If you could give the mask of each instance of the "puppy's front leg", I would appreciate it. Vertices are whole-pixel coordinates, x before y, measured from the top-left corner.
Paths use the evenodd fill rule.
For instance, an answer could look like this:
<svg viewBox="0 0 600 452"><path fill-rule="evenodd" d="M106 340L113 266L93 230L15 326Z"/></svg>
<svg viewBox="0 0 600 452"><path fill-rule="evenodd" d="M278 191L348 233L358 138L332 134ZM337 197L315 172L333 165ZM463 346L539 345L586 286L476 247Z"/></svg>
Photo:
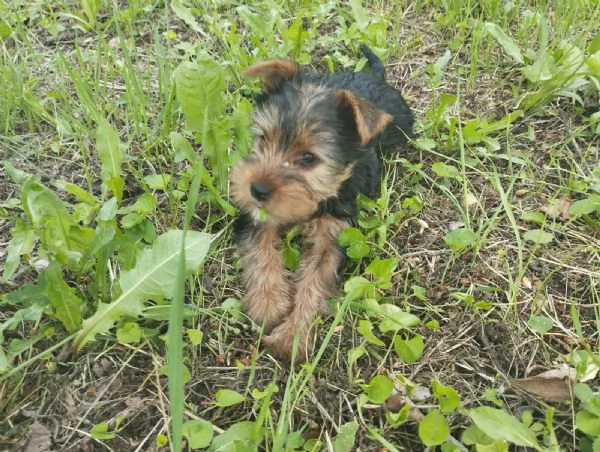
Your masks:
<svg viewBox="0 0 600 452"><path fill-rule="evenodd" d="M262 224L257 226L245 227L242 233L238 233L238 239L242 256L242 282L245 288L245 301L247 313L252 320L259 325L264 324L264 331L268 334L275 327L283 322L285 317L291 309L291 284L289 274L284 263L281 250L282 242L276 226Z"/></svg>
<svg viewBox="0 0 600 452"><path fill-rule="evenodd" d="M291 357L295 335L299 331L300 338L297 356L297 361L304 361L308 358L307 354L311 336L310 332L312 325L318 314L326 309L326 302L336 291L338 280L338 269L343 259L343 251L338 247L337 238L340 232L348 226L347 222L328 215L324 215L313 220L304 227L304 244L307 249L304 251L295 282L296 291L293 309L286 321L274 329L270 335L264 338L264 342L271 347L278 356L289 361Z"/></svg>

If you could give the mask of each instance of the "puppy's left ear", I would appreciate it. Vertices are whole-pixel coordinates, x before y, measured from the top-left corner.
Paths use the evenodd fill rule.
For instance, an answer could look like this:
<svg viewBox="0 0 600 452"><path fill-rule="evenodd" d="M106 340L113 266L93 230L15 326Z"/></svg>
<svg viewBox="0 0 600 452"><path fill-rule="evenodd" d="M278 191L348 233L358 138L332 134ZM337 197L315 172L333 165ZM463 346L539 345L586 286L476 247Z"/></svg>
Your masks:
<svg viewBox="0 0 600 452"><path fill-rule="evenodd" d="M383 131L388 124L393 121L393 116L390 114L381 110L370 103L360 98L350 91L346 90L341 90L336 93L343 116L349 115L356 128L356 131L361 145L365 145Z"/></svg>
<svg viewBox="0 0 600 452"><path fill-rule="evenodd" d="M253 78L260 78L264 79L263 89L268 92L278 87L286 80L292 80L298 72L299 69L297 65L289 61L277 59L260 62L250 66L244 70L243 74L248 77Z"/></svg>

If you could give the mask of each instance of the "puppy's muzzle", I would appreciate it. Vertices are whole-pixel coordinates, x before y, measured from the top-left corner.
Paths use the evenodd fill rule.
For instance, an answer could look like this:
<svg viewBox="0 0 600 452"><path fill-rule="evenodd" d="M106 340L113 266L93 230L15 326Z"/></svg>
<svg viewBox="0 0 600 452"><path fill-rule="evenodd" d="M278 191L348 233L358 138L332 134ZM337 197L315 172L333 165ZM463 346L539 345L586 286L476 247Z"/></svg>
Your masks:
<svg viewBox="0 0 600 452"><path fill-rule="evenodd" d="M273 188L269 184L262 182L252 182L250 190L252 195L257 201L262 202L267 201L271 196L273 192Z"/></svg>

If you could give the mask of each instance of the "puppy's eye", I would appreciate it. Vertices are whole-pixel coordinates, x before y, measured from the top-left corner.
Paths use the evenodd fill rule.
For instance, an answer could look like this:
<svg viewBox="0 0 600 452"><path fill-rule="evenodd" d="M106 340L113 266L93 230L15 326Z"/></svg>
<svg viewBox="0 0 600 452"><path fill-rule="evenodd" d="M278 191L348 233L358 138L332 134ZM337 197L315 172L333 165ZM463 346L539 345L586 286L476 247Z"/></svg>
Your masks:
<svg viewBox="0 0 600 452"><path fill-rule="evenodd" d="M301 165L302 166L308 167L313 166L318 162L318 159L313 153L309 152L305 152L297 159L297 163Z"/></svg>

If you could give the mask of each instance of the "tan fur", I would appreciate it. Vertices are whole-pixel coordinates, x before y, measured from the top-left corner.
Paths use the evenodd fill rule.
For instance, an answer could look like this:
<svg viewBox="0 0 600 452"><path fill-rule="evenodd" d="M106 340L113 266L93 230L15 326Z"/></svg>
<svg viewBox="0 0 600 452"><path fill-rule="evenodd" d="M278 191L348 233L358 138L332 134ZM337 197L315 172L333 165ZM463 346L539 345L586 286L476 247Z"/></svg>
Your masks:
<svg viewBox="0 0 600 452"><path fill-rule="evenodd" d="M264 323L264 328L266 333L270 332L287 315L291 308L291 284L289 272L285 268L281 252L281 240L275 227L266 226L247 243L243 243L242 250L243 254L242 261L243 268L242 281L246 290L245 298L247 313L254 322L260 325Z"/></svg>
<svg viewBox="0 0 600 452"><path fill-rule="evenodd" d="M298 362L307 360L313 329L313 323L319 313L327 308L326 302L336 291L338 275L338 268L342 261L343 255L337 244L337 238L341 230L348 227L348 222L326 215L313 220L306 225L304 231L304 242L308 249L304 253L298 270L295 276L295 294L293 308L288 317L283 323L274 329L270 335L264 338L264 342L281 358L290 360L295 336L298 332L300 337L297 355Z"/></svg>
<svg viewBox="0 0 600 452"><path fill-rule="evenodd" d="M264 82L263 89L267 92L277 87L284 80L289 80L293 78L298 71L298 67L292 62L284 60L270 60L257 63L246 68L243 73L246 76L252 78L263 78Z"/></svg>
<svg viewBox="0 0 600 452"><path fill-rule="evenodd" d="M336 93L337 98L353 110L355 120L361 144L366 144L383 131L388 124L393 121L393 116L381 110L367 102L359 98L353 93L347 90L341 90Z"/></svg>

